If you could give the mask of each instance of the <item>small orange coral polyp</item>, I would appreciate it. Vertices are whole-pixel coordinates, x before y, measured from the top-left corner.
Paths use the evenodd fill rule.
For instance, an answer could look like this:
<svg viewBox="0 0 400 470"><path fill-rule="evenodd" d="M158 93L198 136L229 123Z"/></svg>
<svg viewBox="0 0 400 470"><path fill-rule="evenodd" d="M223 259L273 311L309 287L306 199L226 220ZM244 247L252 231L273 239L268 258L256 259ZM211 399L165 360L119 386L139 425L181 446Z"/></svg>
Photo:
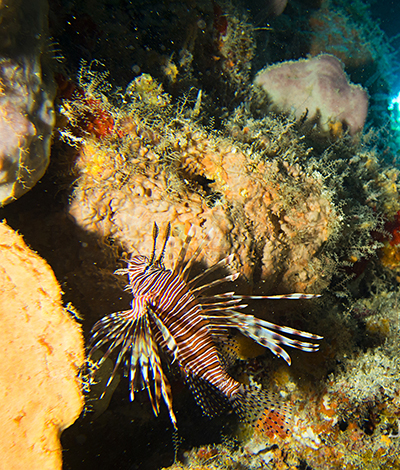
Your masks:
<svg viewBox="0 0 400 470"><path fill-rule="evenodd" d="M386 223L384 228L390 235L390 237L383 240L384 246L381 250L381 261L383 265L392 269L397 268L400 264L400 211L398 211L395 216L394 220Z"/></svg>
<svg viewBox="0 0 400 470"><path fill-rule="evenodd" d="M108 111L102 108L102 104L100 100L94 99L87 99L87 103L90 108L93 108L93 112L88 112L87 119L88 119L87 130L89 133L93 134L98 138L102 138L112 133L114 128L114 120L111 115Z"/></svg>
<svg viewBox="0 0 400 470"><path fill-rule="evenodd" d="M266 409L256 423L256 429L262 434L270 438L274 438L277 434L281 439L287 437L289 433L288 425L284 417L281 413L276 410L272 410Z"/></svg>
<svg viewBox="0 0 400 470"><path fill-rule="evenodd" d="M384 246L381 250L381 263L385 266L393 269L397 268L400 264L400 246L396 245L392 246L391 242L385 242Z"/></svg>

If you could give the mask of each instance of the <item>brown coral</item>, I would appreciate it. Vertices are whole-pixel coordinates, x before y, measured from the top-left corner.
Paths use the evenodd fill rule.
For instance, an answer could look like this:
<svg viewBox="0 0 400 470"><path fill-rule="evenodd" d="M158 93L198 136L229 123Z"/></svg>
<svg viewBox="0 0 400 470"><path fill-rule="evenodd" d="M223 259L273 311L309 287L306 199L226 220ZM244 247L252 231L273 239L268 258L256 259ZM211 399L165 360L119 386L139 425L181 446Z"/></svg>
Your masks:
<svg viewBox="0 0 400 470"><path fill-rule="evenodd" d="M24 468L45 470L61 468L61 446L59 440L60 433L77 419L83 407L83 399L77 373L83 362L84 355L83 340L79 327L62 306L60 288L49 266L26 246L21 237L4 224L0 224L0 319L1 333L0 342L1 360L0 383L1 405L0 414L1 438L0 442L1 468L15 469Z"/></svg>
<svg viewBox="0 0 400 470"><path fill-rule="evenodd" d="M195 227L195 237L199 243L212 231L203 260L208 266L231 252L237 253L242 273L250 280L268 282L264 290L310 291L322 288L329 279L321 276L322 262L314 255L335 229L335 213L329 192L318 174L308 174L298 165L278 158L268 159L265 152L261 153L229 138L222 138L196 125L188 119L169 115L170 110L160 111L155 125L148 125L142 109L133 106L113 114L122 116L116 125L116 137L96 142L92 136L84 139L76 165L81 174L69 212L79 225L104 237L113 236L127 251L150 255L152 248L152 225L154 221L162 227L171 221L173 239L169 245L167 255L172 261L177 255L190 225ZM267 135L280 130L278 122L271 119L268 124L273 128L265 127L252 139L270 148L270 153L277 154L283 149ZM293 144L287 153L296 152Z"/></svg>

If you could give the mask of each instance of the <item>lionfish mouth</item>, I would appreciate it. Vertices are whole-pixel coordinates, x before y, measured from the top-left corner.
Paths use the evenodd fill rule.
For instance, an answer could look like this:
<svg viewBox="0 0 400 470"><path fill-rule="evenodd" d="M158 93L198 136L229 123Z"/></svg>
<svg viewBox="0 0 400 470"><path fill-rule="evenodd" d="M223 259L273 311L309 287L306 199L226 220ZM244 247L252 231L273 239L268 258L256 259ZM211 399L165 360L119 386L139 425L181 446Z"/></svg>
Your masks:
<svg viewBox="0 0 400 470"><path fill-rule="evenodd" d="M218 349L222 341L226 341L231 329L235 329L291 364L290 356L281 346L286 346L309 352L319 351L319 343L309 342L321 340L321 336L284 326L280 326L241 312L247 306L243 300L288 299L312 299L321 295L295 293L286 295L262 296L238 295L233 292L225 292L210 296L205 295L210 288L235 280L240 276L238 272L204 284L205 278L218 269L230 266L235 258L232 253L189 281L190 270L203 249L205 239L190 258L186 260L187 251L194 234L193 226L189 231L173 269L166 269L163 260L170 233L170 224L168 224L161 253L156 259L156 245L159 229L154 223L153 236L154 244L151 258L141 255L132 256L126 269L117 270L115 274L128 275L129 283L126 289L132 292L131 309L110 314L98 321L92 329L88 349L89 360L97 350L107 345L105 354L95 365L92 379L99 367L112 352L118 351L113 370L106 384L105 390L113 379L119 366L124 359L128 359L130 396L132 401L139 390L146 389L155 415L159 413L161 396L166 404L172 424L177 429L177 421L173 410L171 388L162 367L159 351L164 351L181 369L186 380L190 384L196 400L202 407L204 412L210 415L215 413L215 409L208 399L207 390L211 390L231 404L241 417L245 415L245 408L254 407L262 409L271 402L270 393L252 390L230 377Z"/></svg>

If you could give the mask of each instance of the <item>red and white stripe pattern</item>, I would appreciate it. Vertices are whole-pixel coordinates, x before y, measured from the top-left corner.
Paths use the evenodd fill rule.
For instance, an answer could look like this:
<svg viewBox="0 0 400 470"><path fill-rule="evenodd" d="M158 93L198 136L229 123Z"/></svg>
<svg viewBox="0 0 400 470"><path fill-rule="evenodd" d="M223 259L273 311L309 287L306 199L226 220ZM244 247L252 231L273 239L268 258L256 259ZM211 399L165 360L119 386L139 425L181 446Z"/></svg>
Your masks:
<svg viewBox="0 0 400 470"><path fill-rule="evenodd" d="M89 346L89 357L97 350L108 343L108 348L97 367L115 350L119 350L113 371L106 387L112 380L122 360L130 354L130 396L132 401L136 391L146 388L155 414L158 415L161 395L167 407L172 423L176 429L176 419L172 406L171 389L162 368L159 353L160 348L168 353L173 361L178 363L185 376L204 380L210 384L231 402L239 398L244 389L243 385L228 375L218 354L217 340L227 335L230 328L235 328L258 343L268 348L275 354L282 357L290 364L290 357L280 344L311 352L318 351L318 344L285 337L282 332L301 339L320 340L320 336L268 322L239 312L248 305L241 303L245 299L310 299L318 296L310 294L293 294L277 296L243 296L228 292L208 297L203 293L219 284L237 279L238 272L203 285L202 280L216 270L232 263L234 255L228 256L188 282L191 267L202 250L201 245L189 260L185 263L186 252L193 235L191 228L173 269L166 269L162 263L170 231L168 226L162 251L159 257L155 259L158 227L154 224L154 246L151 259L141 255L133 256L126 269L118 270L116 274L127 274L129 278L127 289L131 291L133 296L130 310L114 313L103 318L94 325Z"/></svg>

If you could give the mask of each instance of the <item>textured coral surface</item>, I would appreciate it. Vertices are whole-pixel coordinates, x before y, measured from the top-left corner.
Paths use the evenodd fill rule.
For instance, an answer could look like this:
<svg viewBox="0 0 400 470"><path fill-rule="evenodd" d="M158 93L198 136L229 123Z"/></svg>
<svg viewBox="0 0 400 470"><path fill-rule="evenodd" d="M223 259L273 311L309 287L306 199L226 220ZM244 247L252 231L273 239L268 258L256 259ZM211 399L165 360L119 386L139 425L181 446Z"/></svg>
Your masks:
<svg viewBox="0 0 400 470"><path fill-rule="evenodd" d="M150 255L152 248L152 226L154 221L162 228L172 222L172 237L166 255L171 262L176 258L191 224L195 230L197 245L210 234L202 260L208 266L232 252L236 252L241 272L247 279L266 282L264 288L271 290L312 292L325 286L328 278L321 275L322 262L315 254L337 229L337 218L330 192L319 173L305 170L291 161L308 155L294 131L288 131L290 126L272 118L260 125L259 129L247 132L246 138L254 142L247 145L228 136L224 138L177 114L175 110L161 110L151 119L157 123L150 126L148 115L151 111L152 95L148 92L146 105L140 97L140 107L135 103L129 108L110 108L110 112L116 119L114 132L101 139L89 134L81 137L75 168L79 176L69 211L79 226L103 237L111 236L120 243L127 252ZM82 113L73 101L63 108L70 122L78 122ZM282 152L283 157L267 158ZM262 151L253 150L254 146L262 147ZM137 89L142 81L133 82Z"/></svg>
<svg viewBox="0 0 400 470"><path fill-rule="evenodd" d="M233 3L208 0L197 2L54 0L50 5L51 43L45 49L66 59L56 67L60 75L58 129L64 141L55 133L50 167L36 188L1 209L0 213L52 267L65 295L81 311L86 335L101 316L130 308L131 294L124 291L125 277L113 275L131 253L151 256L153 221L159 224L158 253L167 222L173 223L165 260L166 267L172 266L191 224L196 232L187 256L205 239L205 249L192 271L198 271L232 252L242 276L232 285L220 286L243 293L266 294L303 291L323 294L313 301L251 301L245 312L323 336L318 354L293 351L291 367L240 338L228 339L220 348L233 376L240 381L276 394L278 407L264 410L253 427L237 422L231 413L208 419L201 414L174 363L167 367L178 424L178 436L174 435L165 406L156 419L144 390L130 403L123 371L111 384L105 398L99 399L114 365L109 357L86 399L86 413L61 434L64 470L132 469L155 470L174 464L174 469L310 469L383 470L400 468L400 363L399 358L400 206L397 161L398 149L390 139L394 129L376 129L388 120L387 104L395 57L377 22L371 19L368 0L290 0L280 16L285 1ZM23 63L3 60L0 100L0 150L5 149L0 183L7 181L24 191L35 177L34 170L48 165L45 150L50 138L46 89L37 57L46 34L38 30L37 11L45 12L46 0L10 0L0 5L0 56L13 58L12 51L33 45L34 53ZM271 67L276 76L265 91L284 90L285 107L280 107L259 87L253 85L253 72L268 64L289 64L300 68L301 79L278 74L279 65ZM26 396L21 376L11 395L19 406L11 423L0 413L6 432L25 426L35 393L44 388L50 406L50 394L43 381ZM51 365L57 348L43 335L30 335L21 347L32 348L16 355L31 368L29 383L36 377L28 359L38 353ZM59 444L37 436L32 453L45 444L59 467ZM25 326L32 325L39 307L48 305L47 288L37 293L40 297ZM316 59L297 59L331 53L343 62L348 78L337 59L322 60L322 75ZM29 288L34 288L38 267L23 258L29 273ZM3 349L6 384L12 375L9 349ZM45 467L36 456L26 465L21 451L18 457L24 468ZM9 300L6 314L19 313L21 323L29 317ZM370 98L365 135L366 93L348 80L367 88ZM302 64L318 71L304 82ZM43 426L68 425L51 415ZM17 10L21 4L30 21L22 22ZM53 378L63 373L61 367L46 369ZM2 394L8 392L0 373ZM16 297L10 288L3 298ZM29 292L19 302L29 302Z"/></svg>
<svg viewBox="0 0 400 470"><path fill-rule="evenodd" d="M26 246L21 237L3 223L0 227L0 353L2 366L0 372L0 397L1 401L0 416L0 469L24 469L53 470L61 468L61 446L59 440L60 433L77 419L83 407L83 398L77 374L83 362L84 355L83 338L80 328L62 306L60 288L49 266Z"/></svg>

